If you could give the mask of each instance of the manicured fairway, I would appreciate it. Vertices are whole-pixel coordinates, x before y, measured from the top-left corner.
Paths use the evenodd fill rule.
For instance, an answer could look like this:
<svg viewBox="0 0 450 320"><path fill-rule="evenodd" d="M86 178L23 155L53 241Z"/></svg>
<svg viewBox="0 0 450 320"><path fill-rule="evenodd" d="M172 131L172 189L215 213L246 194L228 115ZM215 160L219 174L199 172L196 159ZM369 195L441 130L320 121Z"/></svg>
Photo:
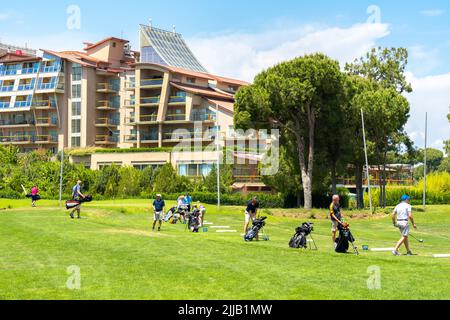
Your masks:
<svg viewBox="0 0 450 320"><path fill-rule="evenodd" d="M435 259L432 254L450 254L450 206L430 207L426 213L416 213L416 219L420 228L414 235L425 240L424 246L412 241L415 257L394 257L388 252L362 252L362 244L372 247L392 247L399 237L398 231L393 228L388 215L365 219L357 218L349 220L362 255L340 255L333 252L330 237L330 224L318 210L314 236L320 251L301 251L289 249L287 244L295 228L304 221L310 221L308 213L302 218L291 218L296 210L270 210L267 229L271 241L265 242L244 243L241 236L243 219L242 208L224 207L219 211L213 206L208 206L207 220L218 226L228 226L238 233L218 233L211 227L207 233L192 234L184 230L184 225L164 225L161 234L150 231L151 215L148 201L138 200L95 202L83 207L84 220L69 220L67 211L58 207L56 202L41 201L38 208L30 208L28 202L0 200L0 208L10 208L0 211L0 299L277 299L450 299L450 259ZM70 290L66 287L68 266L78 266L81 271L81 290ZM381 270L381 290L369 290L367 283L370 275L367 269L374 266Z"/></svg>

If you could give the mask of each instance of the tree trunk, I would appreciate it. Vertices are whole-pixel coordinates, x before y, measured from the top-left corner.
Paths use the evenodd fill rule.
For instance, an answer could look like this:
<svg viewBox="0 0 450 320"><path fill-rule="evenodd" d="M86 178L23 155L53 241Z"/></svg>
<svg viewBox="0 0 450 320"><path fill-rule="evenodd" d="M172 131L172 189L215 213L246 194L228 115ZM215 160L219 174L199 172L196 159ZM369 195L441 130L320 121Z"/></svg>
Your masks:
<svg viewBox="0 0 450 320"><path fill-rule="evenodd" d="M331 163L331 173L332 187L332 191L333 195L337 194L337 185L336 168L336 161L332 160Z"/></svg>
<svg viewBox="0 0 450 320"><path fill-rule="evenodd" d="M357 200L357 205L358 209L364 209L364 198L363 183L362 166L358 164L356 165L355 166L355 173Z"/></svg>

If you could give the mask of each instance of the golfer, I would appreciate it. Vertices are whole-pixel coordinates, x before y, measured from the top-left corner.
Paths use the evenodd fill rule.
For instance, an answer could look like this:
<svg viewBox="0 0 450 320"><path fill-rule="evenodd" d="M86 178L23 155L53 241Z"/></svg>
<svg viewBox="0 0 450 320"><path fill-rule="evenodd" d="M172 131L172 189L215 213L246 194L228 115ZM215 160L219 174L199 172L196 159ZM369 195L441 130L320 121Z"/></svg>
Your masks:
<svg viewBox="0 0 450 320"><path fill-rule="evenodd" d="M190 193L186 193L185 197L184 198L184 204L187 208L189 213L191 211L192 197L188 194Z"/></svg>
<svg viewBox="0 0 450 320"><path fill-rule="evenodd" d="M396 206L392 214L392 220L395 227L399 228L402 236L396 246L394 251L392 251L392 255L398 256L400 255L399 250L403 243L407 251L407 255L410 256L412 255L409 245L409 238L410 227L409 222L410 220L415 230L418 226L415 224L412 212L412 207L409 203L411 199L408 195L403 195L401 199L401 203Z"/></svg>
<svg viewBox="0 0 450 320"><path fill-rule="evenodd" d="M200 204L200 202L196 202L198 203L193 206L193 213L198 213L199 219L199 227L202 227L204 223L205 219L206 209L204 205Z"/></svg>
<svg viewBox="0 0 450 320"><path fill-rule="evenodd" d="M330 210L330 217L332 224L332 240L335 247L337 246L336 239L336 235L338 230L338 226L343 224L343 218L344 218L341 212L340 199L339 195L334 195L332 199L332 203L331 203L329 208Z"/></svg>
<svg viewBox="0 0 450 320"><path fill-rule="evenodd" d="M154 221L152 230L155 231L156 223L159 222L158 232L162 231L161 230L162 222L164 214L165 208L165 202L162 198L161 194L157 194L155 199L153 203L154 215Z"/></svg>
<svg viewBox="0 0 450 320"><path fill-rule="evenodd" d="M39 191L37 186L35 184L31 190L32 207L36 207L36 203L39 199Z"/></svg>
<svg viewBox="0 0 450 320"><path fill-rule="evenodd" d="M259 208L259 203L256 196L249 202L248 202L245 214L244 234L245 235L246 235L248 230L249 222L250 224L250 218L253 222L256 218L257 212Z"/></svg>
<svg viewBox="0 0 450 320"><path fill-rule="evenodd" d="M85 198L81 191L81 187L82 181L80 180L78 180L76 185L72 188L72 199L78 201L82 201L80 200ZM81 219L81 202L80 202L78 206L77 205L71 213L70 212L70 216L73 220L74 218L74 213L77 212L77 218L80 219Z"/></svg>

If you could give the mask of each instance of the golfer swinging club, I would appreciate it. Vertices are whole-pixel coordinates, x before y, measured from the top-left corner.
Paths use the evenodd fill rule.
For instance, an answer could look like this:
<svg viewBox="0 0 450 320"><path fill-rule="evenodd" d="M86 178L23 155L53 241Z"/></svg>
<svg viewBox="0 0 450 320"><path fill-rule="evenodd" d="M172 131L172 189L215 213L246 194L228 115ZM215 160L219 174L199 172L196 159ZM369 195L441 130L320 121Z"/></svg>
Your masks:
<svg viewBox="0 0 450 320"><path fill-rule="evenodd" d="M72 199L78 201L82 200L80 199L85 199L85 197L81 192L81 185L82 181L80 180L78 180L76 185L73 188L72 195ZM70 214L70 216L73 220L74 218L74 213L77 212L77 218L80 219L81 219L81 201L74 209Z"/></svg>
<svg viewBox="0 0 450 320"><path fill-rule="evenodd" d="M336 235L338 230L338 226L343 224L343 216L341 212L340 202L340 198L339 195L334 195L332 199L332 202L330 206L330 216L332 223L332 240L335 247L337 246L336 239Z"/></svg>
<svg viewBox="0 0 450 320"><path fill-rule="evenodd" d="M162 231L161 230L162 222L164 214L165 208L165 202L162 198L161 194L157 194L155 199L153 203L154 215L154 221L152 230L155 231L155 227L157 222L159 222L158 232Z"/></svg>
<svg viewBox="0 0 450 320"><path fill-rule="evenodd" d="M407 251L407 255L410 256L412 255L409 245L409 238L408 240L410 230L409 221L413 224L414 229L417 229L417 225L415 224L412 212L412 208L409 203L411 198L407 195L403 195L401 199L402 202L396 206L392 214L392 220L395 227L399 228L402 235L402 237L397 244L394 251L391 253L396 256L400 256L399 249L404 244Z"/></svg>

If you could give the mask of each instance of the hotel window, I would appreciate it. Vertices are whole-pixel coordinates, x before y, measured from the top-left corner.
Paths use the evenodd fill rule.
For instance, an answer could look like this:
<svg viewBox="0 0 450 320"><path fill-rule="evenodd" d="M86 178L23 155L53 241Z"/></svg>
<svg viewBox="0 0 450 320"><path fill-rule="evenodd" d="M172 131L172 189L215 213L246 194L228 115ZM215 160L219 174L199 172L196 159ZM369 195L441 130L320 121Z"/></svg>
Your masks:
<svg viewBox="0 0 450 320"><path fill-rule="evenodd" d="M82 69L81 65L77 64L73 64L72 67L72 81L80 81L82 78Z"/></svg>
<svg viewBox="0 0 450 320"><path fill-rule="evenodd" d="M72 85L72 98L81 98L81 84L75 84L77 85Z"/></svg>
<svg viewBox="0 0 450 320"><path fill-rule="evenodd" d="M72 133L74 134L81 133L81 120L79 119L72 119Z"/></svg>
<svg viewBox="0 0 450 320"><path fill-rule="evenodd" d="M72 116L80 116L81 114L81 102L72 102Z"/></svg>
<svg viewBox="0 0 450 320"><path fill-rule="evenodd" d="M165 163L132 163L133 167L138 170L142 171L149 167L150 167L154 170L156 170L161 167L165 165Z"/></svg>
<svg viewBox="0 0 450 320"><path fill-rule="evenodd" d="M198 177L202 176L205 177L210 174L213 165L208 163L196 163L198 164L193 163L187 164L179 164L178 167L178 171L180 176L194 177Z"/></svg>
<svg viewBox="0 0 450 320"><path fill-rule="evenodd" d="M192 77L187 77L187 83L194 84L196 83L196 78Z"/></svg>
<svg viewBox="0 0 450 320"><path fill-rule="evenodd" d="M81 138L79 137L72 137L71 140L71 146L74 147L80 147L81 145Z"/></svg>

